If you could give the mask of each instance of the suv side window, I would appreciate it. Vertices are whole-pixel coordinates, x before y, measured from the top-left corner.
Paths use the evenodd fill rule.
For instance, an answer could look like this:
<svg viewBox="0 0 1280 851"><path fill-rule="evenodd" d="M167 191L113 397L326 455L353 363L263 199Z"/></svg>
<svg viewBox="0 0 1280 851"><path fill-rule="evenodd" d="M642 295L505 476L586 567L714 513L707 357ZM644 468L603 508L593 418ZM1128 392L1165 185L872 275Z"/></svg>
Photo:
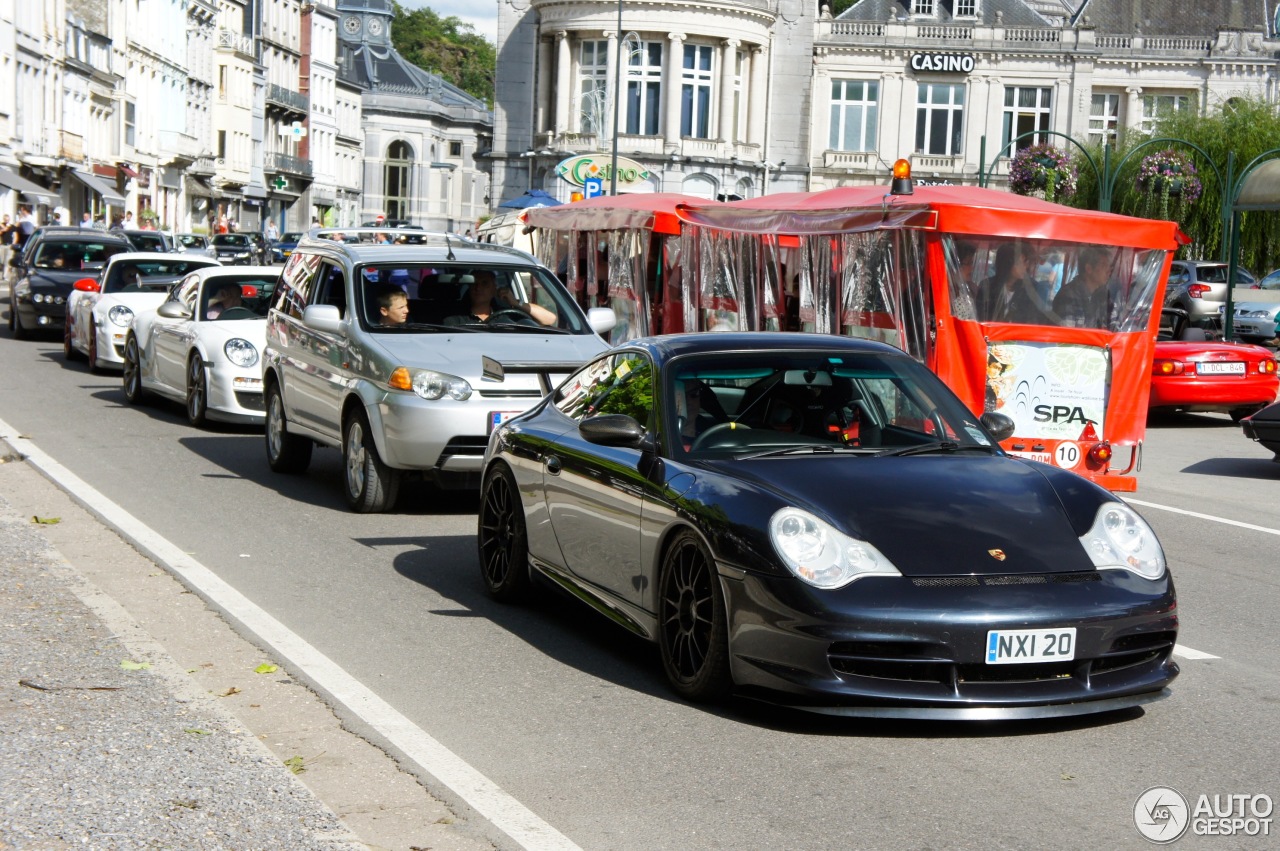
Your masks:
<svg viewBox="0 0 1280 851"><path fill-rule="evenodd" d="M318 271L321 265L320 259L317 255L294 253L281 275L275 308L279 312L300 320L304 309L310 303L311 291Z"/></svg>
<svg viewBox="0 0 1280 851"><path fill-rule="evenodd" d="M341 315L345 317L346 313L346 300L345 277L342 268L329 262L323 262L314 281L316 281L308 304L321 304L337 306Z"/></svg>

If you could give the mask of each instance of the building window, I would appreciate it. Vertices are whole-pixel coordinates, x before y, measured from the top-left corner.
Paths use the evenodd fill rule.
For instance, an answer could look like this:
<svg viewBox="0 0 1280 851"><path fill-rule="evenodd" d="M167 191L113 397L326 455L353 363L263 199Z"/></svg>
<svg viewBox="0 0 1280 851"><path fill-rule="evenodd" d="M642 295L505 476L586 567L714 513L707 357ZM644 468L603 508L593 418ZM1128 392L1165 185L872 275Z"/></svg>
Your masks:
<svg viewBox="0 0 1280 851"><path fill-rule="evenodd" d="M829 148L833 150L854 151L870 151L876 149L878 106L878 83L869 81L833 80L832 86L830 141Z"/></svg>
<svg viewBox="0 0 1280 851"><path fill-rule="evenodd" d="M599 134L603 132L608 104L607 55L608 42L601 40L581 41L579 56L579 109L580 131L587 134Z"/></svg>
<svg viewBox="0 0 1280 851"><path fill-rule="evenodd" d="M1006 87L1005 92L1002 144L1006 145L1026 133L1036 134L1017 140L1014 150L1049 142L1049 137L1040 135L1051 128L1052 88Z"/></svg>
<svg viewBox="0 0 1280 851"><path fill-rule="evenodd" d="M935 13L935 4L934 0L912 0L911 6L913 15L924 16L933 16Z"/></svg>
<svg viewBox="0 0 1280 851"><path fill-rule="evenodd" d="M385 211L388 219L409 219L410 178L413 161L413 152L405 141L395 141L388 148L385 169Z"/></svg>
<svg viewBox="0 0 1280 851"><path fill-rule="evenodd" d="M227 155L226 142L226 130L217 130L217 157L225 160Z"/></svg>
<svg viewBox="0 0 1280 851"><path fill-rule="evenodd" d="M954 13L954 17L977 17L977 0L955 0Z"/></svg>
<svg viewBox="0 0 1280 851"><path fill-rule="evenodd" d="M1155 125L1159 119L1176 112L1184 111L1191 108L1191 102L1189 97L1185 95L1143 95L1143 113L1141 128L1144 132L1150 133L1155 132Z"/></svg>
<svg viewBox="0 0 1280 851"><path fill-rule="evenodd" d="M225 101L227 97L227 89L228 69L226 65L220 65L218 68L219 73L218 82L218 98Z"/></svg>
<svg viewBox="0 0 1280 851"><path fill-rule="evenodd" d="M743 73L746 62L746 55L741 51L736 51L735 56L735 66L733 98L733 133L729 135L721 132L726 141L731 141L745 139L745 112L743 99L744 83Z"/></svg>
<svg viewBox="0 0 1280 851"><path fill-rule="evenodd" d="M626 117L626 132L630 134L656 135L660 132L661 92L663 46L662 42L640 42L628 50Z"/></svg>
<svg viewBox="0 0 1280 851"><path fill-rule="evenodd" d="M1109 143L1114 144L1117 140L1119 122L1120 94L1094 93L1092 96L1088 135L1090 142L1097 144Z"/></svg>
<svg viewBox="0 0 1280 851"><path fill-rule="evenodd" d="M136 142L136 135L135 131L136 119L136 106L134 102L126 101L124 113L125 133L125 143L130 146L134 146Z"/></svg>
<svg viewBox="0 0 1280 851"><path fill-rule="evenodd" d="M456 158L462 156L462 141L449 141L449 155Z"/></svg>
<svg viewBox="0 0 1280 851"><path fill-rule="evenodd" d="M943 84L919 83L918 87L917 106L916 153L932 155L955 155L961 152L965 88L963 84Z"/></svg>
<svg viewBox="0 0 1280 851"><path fill-rule="evenodd" d="M714 49L709 45L686 44L684 48L681 101L681 136L696 138L708 138L710 134L710 123L713 55Z"/></svg>

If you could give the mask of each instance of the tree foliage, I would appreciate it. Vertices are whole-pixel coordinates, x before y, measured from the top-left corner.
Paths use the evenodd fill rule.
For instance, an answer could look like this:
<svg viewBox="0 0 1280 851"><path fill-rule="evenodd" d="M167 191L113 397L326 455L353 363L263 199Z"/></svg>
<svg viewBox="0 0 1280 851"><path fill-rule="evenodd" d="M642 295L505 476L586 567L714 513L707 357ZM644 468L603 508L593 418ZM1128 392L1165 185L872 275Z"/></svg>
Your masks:
<svg viewBox="0 0 1280 851"><path fill-rule="evenodd" d="M453 16L443 18L429 8L408 10L393 1L396 16L392 30L393 45L406 60L436 74L469 94L490 104L494 101L496 53L494 45L473 30L472 26Z"/></svg>
<svg viewBox="0 0 1280 851"><path fill-rule="evenodd" d="M1229 154L1234 154L1232 182L1237 184L1245 167L1257 157L1280 146L1280 115L1274 106L1260 99L1234 99L1228 104L1215 106L1205 115L1188 111L1172 112L1160 117L1151 133L1130 132L1110 153L1113 189L1112 212L1145 217L1152 216L1151 198L1136 186L1143 158L1169 148L1180 151L1193 160L1203 192L1195 203L1183 205L1176 214L1181 227L1193 241L1179 253L1189 259L1217 259L1225 256L1223 213ZM1263 211L1243 214L1240 233L1240 264L1262 275L1280 265L1280 213ZM1098 209L1100 194L1096 174L1080 154L1079 189L1069 203L1074 207ZM1103 149L1096 145L1086 148L1099 169L1103 168Z"/></svg>

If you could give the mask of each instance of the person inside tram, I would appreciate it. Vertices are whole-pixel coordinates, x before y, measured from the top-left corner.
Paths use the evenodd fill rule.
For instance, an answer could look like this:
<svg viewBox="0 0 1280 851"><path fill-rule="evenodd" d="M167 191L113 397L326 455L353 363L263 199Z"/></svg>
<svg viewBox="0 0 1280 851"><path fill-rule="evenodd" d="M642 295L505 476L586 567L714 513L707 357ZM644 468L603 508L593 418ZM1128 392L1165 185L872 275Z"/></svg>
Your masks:
<svg viewBox="0 0 1280 851"><path fill-rule="evenodd" d="M1026 246L1019 242L1011 241L1000 245L996 252L994 274L983 283L979 296L977 308L979 317L985 321L1027 324L1054 324L1047 305L1036 292L1030 276L1030 261Z"/></svg>
<svg viewBox="0 0 1280 851"><path fill-rule="evenodd" d="M1070 281L1063 285L1053 302L1053 309L1063 325L1073 327L1096 328L1110 328L1113 307L1109 285L1113 257L1105 246L1087 246L1080 251L1078 259L1079 273Z"/></svg>

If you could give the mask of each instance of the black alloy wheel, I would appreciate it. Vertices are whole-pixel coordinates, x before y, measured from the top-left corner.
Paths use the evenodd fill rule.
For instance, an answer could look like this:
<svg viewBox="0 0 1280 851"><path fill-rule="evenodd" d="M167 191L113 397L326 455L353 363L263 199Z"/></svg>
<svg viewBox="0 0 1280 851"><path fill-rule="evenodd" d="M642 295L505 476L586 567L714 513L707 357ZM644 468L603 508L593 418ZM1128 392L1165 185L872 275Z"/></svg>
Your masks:
<svg viewBox="0 0 1280 851"><path fill-rule="evenodd" d="M66 361L75 361L81 359L81 353L74 347L72 326L69 319L64 323L64 357Z"/></svg>
<svg viewBox="0 0 1280 851"><path fill-rule="evenodd" d="M266 405L265 444L269 467L273 472L285 474L298 474L304 472L309 465L314 444L308 439L288 433L280 387L273 381L267 386Z"/></svg>
<svg viewBox="0 0 1280 851"><path fill-rule="evenodd" d="M123 358L122 387L126 400L131 404L140 404L144 398L144 392L142 388L141 373L139 350L136 337L131 333L126 340Z"/></svg>
<svg viewBox="0 0 1280 851"><path fill-rule="evenodd" d="M24 327L18 315L18 312L16 299L11 299L9 315L9 327L14 339L21 340L29 339L30 334Z"/></svg>
<svg viewBox="0 0 1280 851"><path fill-rule="evenodd" d="M392 509L397 497L400 480L400 473L386 465L380 458L364 412L356 411L348 417L344 427L343 449L345 494L349 506L358 513L376 513Z"/></svg>
<svg viewBox="0 0 1280 851"><path fill-rule="evenodd" d="M186 393L186 409L189 422L193 426L199 427L205 424L207 417L208 387L206 367L198 352L192 354L189 363L187 388Z"/></svg>
<svg viewBox="0 0 1280 851"><path fill-rule="evenodd" d="M696 534L688 528L675 536L664 554L659 581L659 642L662 661L670 684L677 693L689 700L709 702L724 698L732 686L728 650L726 614L720 580L711 557Z"/></svg>
<svg viewBox="0 0 1280 851"><path fill-rule="evenodd" d="M101 372L98 362L98 338L95 325L90 316L89 340L87 358L90 373L97 374Z"/></svg>
<svg viewBox="0 0 1280 851"><path fill-rule="evenodd" d="M482 487L477 539L481 572L486 592L495 600L506 603L518 602L526 597L531 584L528 570L526 525L516 483L510 469L502 464L495 464L487 473Z"/></svg>

